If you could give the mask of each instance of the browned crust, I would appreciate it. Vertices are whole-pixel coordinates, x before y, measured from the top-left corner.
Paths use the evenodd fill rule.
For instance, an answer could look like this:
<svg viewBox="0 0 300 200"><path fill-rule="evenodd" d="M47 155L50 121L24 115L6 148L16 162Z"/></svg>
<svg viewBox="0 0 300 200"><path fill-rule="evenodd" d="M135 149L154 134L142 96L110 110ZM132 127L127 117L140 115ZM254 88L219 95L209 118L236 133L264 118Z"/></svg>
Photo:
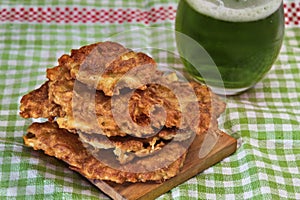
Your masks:
<svg viewBox="0 0 300 200"><path fill-rule="evenodd" d="M61 111L61 107L53 102L49 100L48 91L49 90L48 83L50 82L46 81L42 86L35 90L23 96L20 102L21 103L20 108L20 116L24 118L47 118L51 120L57 116L63 116L64 112Z"/></svg>
<svg viewBox="0 0 300 200"><path fill-rule="evenodd" d="M66 114L63 118L58 119L59 126L70 130L75 130L77 129L90 134L95 133L110 136L123 136L128 135L120 129L113 116L112 109L111 98L98 91L94 92L90 90L85 86L81 84L77 84L77 91L73 91L74 85L74 81L61 81L51 85L51 91L55 103L60 105ZM182 129L186 129L191 122L187 119L183 118L181 109L178 100L171 90L165 88L158 85L153 84L148 86L146 90L136 90L130 100L129 105L118 97L113 98L118 102L118 113L124 113L128 107L132 118L134 122L141 126L148 126L151 118L153 128L160 128L164 126L171 128L176 127ZM225 108L225 103L219 100L217 96L213 95L207 87L199 84L192 83L192 87L198 99L198 108L193 107L193 102L189 102L189 97L183 100L185 113L197 112L199 116L198 123L195 121L196 131L199 134L206 132L209 128L217 126L217 118ZM86 97L90 95L95 95L95 106L94 101L90 102ZM134 129L128 123L125 128L128 127L127 131ZM160 112L166 111L166 120ZM156 113L155 118L151 117L151 113ZM153 133L155 129L150 129L149 134ZM182 87L182 93L184 93L184 87ZM177 84L179 88L182 84ZM71 100L75 97L76 101ZM124 96L129 94L121 94ZM158 104L162 107L157 107ZM143 135L137 135L140 137Z"/></svg>
<svg viewBox="0 0 300 200"><path fill-rule="evenodd" d="M114 120L112 112L111 101L111 97L106 96L100 91L95 91L91 90L86 86L78 82L74 91L74 79L66 80L69 76L68 71L60 70L61 68L51 69L51 78L55 77L59 80L46 82L42 87L24 96L21 102L21 116L27 118L32 117L37 118L42 117L51 118L58 117L57 120L61 128L65 128L74 133L77 129L90 134L95 133L110 136L125 136L127 134L121 130ZM154 128L160 128L163 126L170 128L175 127L183 129L187 128L188 124L181 117L181 111L176 97L171 90L155 84L151 84L144 90L136 90L130 100L129 105L120 103L118 108L120 113L126 112L127 106L129 106L131 116L134 122L142 126L150 124L151 112L157 112L156 118L152 118ZM225 110L225 104L205 86L192 82L190 87L194 90L198 100L199 112L199 124L195 124L197 133L202 134L212 127L217 127L217 117ZM198 112L189 102L189 96L182 100L187 102L184 108L186 112ZM153 111L153 105L160 105L167 111L166 122L160 113L163 109L159 108ZM90 95L94 95L95 101L95 105L93 105L94 101L90 102L86 102L86 97ZM184 83L176 82L177 89L181 87L184 94ZM155 129L151 129L148 133L153 133ZM124 96L130 94L121 94ZM116 100L120 97L115 97Z"/></svg>
<svg viewBox="0 0 300 200"><path fill-rule="evenodd" d="M99 134L89 134L78 132L80 140L82 141L83 145L91 151L93 155L98 153L101 150L110 149L113 151L114 155L118 161L122 164L128 163L132 160L137 157L143 157L151 155L155 153L163 148L171 142L184 142L189 139L193 138L193 133L188 131L164 128L155 135L151 137L145 138L139 138L128 135L124 137L117 136L111 137L104 136Z"/></svg>
<svg viewBox="0 0 300 200"><path fill-rule="evenodd" d="M140 68L143 70L137 70L142 73L143 80L150 79L152 74L156 68L156 63L152 58L143 53L139 52L137 53L130 50L115 42L101 42L89 45L71 51L71 55L63 55L59 60L59 68L67 68L70 72L71 77L80 81L84 84L94 88L98 90L102 90L106 95L111 96L114 94L119 94L119 90L122 89L122 85L116 86L122 76L134 68ZM138 76L131 76L124 80L124 87L134 88L138 84L143 82Z"/></svg>
<svg viewBox="0 0 300 200"><path fill-rule="evenodd" d="M142 53L135 53L119 44L111 42L103 42L84 46L77 50L72 50L71 55L63 55L59 60L59 65L46 71L49 79L42 87L24 96L21 101L21 116L27 118L32 117L36 118L41 117L45 117L51 119L58 117L57 121L60 127L74 132L78 129L87 133L95 133L110 136L124 136L129 132L137 132L138 127L128 124L125 125L126 130L121 130L114 120L112 112L111 97L107 96L115 85L119 75L127 72L133 68L141 69L138 66L146 64L155 65L154 61L149 57ZM170 88L157 84L149 84L136 90L131 97L129 102L123 102L118 96L122 97L130 95L125 93L116 96L115 100L119 100L117 109L120 113L124 113L129 108L130 112L130 116L137 125L144 127L148 126L150 123L153 128L160 128L164 126L170 128L176 127L182 129L186 129L192 123L198 134L202 134L212 127L217 127L217 118L225 109L225 103L219 100L217 96L213 94L207 86L199 84L195 82L185 83L174 80L170 80L166 77L157 74L159 81L171 87ZM79 67L83 67L85 72L89 73L91 77L101 71L105 70L102 74L104 78L99 81L102 90L92 90L90 86L77 81L73 78L80 78ZM193 103L190 96L186 91L187 88L193 89L198 102L198 109ZM188 119L184 118L183 113L194 113L200 117L198 122L196 118ZM93 102L86 102L86 96L91 96L95 94L95 107ZM176 89L184 97L178 100L172 89ZM153 130L150 126L145 133L139 133L139 138L144 134L152 134ZM166 121L163 116L164 110L166 113ZM178 106L183 102L184 106ZM154 118L151 114L155 114Z"/></svg>
<svg viewBox="0 0 300 200"><path fill-rule="evenodd" d="M186 152L178 159L168 166L152 171L140 173L136 173L125 171L131 168L132 164L125 165L122 169L125 170L117 170L106 165L89 154L78 139L78 135L73 134L63 129L60 129L56 123L44 122L46 123L33 123L28 129L28 134L23 137L26 145L31 147L36 150L43 150L47 155L54 156L59 159L60 159L69 164L71 169L79 172L87 178L91 179L106 180L113 181L118 183L129 182L163 181L175 176L179 171L185 159ZM139 168L146 168L150 166L150 159L146 159L141 161L137 161ZM164 154L158 155L160 159L172 159L170 152L165 152ZM180 145L175 145L172 149L176 151L180 149ZM165 156L169 154L169 158Z"/></svg>

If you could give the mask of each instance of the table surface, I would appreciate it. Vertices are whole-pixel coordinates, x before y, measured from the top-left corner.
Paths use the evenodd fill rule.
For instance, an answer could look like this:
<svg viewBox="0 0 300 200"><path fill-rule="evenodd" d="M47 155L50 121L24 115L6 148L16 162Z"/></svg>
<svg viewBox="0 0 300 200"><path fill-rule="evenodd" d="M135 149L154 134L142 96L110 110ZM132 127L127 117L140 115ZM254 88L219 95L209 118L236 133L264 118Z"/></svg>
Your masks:
<svg viewBox="0 0 300 200"><path fill-rule="evenodd" d="M75 48L88 44L105 40L126 41L126 45L140 48L153 56L162 67L177 64L178 59L168 52L175 52L173 35L166 28L173 31L177 0L109 1L52 0L48 1L30 0L22 2L17 1L1 0L0 5L0 150L0 199L109 199L80 175L68 169L66 165L54 158L46 156L41 152L24 147L22 138L28 126L33 121L22 119L18 114L19 101L21 96L36 88L46 80L45 69L57 65L57 58ZM278 59L266 77L248 91L240 95L226 98L227 106L226 112L219 119L219 127L229 134L239 139L240 145L236 153L191 179L159 197L159 199L253 199L300 199L300 24L300 1L284 1L285 6L286 28L283 46Z"/></svg>

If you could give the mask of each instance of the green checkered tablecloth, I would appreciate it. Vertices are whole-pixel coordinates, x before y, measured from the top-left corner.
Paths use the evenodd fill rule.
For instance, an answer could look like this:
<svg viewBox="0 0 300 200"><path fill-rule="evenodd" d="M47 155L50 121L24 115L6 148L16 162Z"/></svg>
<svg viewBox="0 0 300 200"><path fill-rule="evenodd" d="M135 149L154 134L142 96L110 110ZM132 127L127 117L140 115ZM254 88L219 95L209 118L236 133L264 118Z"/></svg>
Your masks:
<svg viewBox="0 0 300 200"><path fill-rule="evenodd" d="M78 174L68 169L67 165L56 159L45 155L41 152L24 147L22 137L31 121L22 119L18 114L19 101L21 96L42 84L45 80L45 69L56 65L58 57L65 53L69 53L70 49L111 38L125 41L123 33L134 32L139 36L126 41L134 47L157 45L174 52L174 40L173 35L158 28L164 28L173 29L177 1L173 0L119 1L96 1L54 0L48 1L30 0L22 2L17 1L1 0L0 5L0 160L0 199L109 199L103 193ZM220 128L229 134L239 138L240 146L236 153L198 175L161 196L159 199L300 199L300 24L300 1L285 1L286 32L283 46L279 58L267 76L253 88L241 95L226 98L227 106L226 112L219 119ZM176 65L177 61L169 52L145 48L162 66ZM142 29L149 26L156 27L155 33Z"/></svg>

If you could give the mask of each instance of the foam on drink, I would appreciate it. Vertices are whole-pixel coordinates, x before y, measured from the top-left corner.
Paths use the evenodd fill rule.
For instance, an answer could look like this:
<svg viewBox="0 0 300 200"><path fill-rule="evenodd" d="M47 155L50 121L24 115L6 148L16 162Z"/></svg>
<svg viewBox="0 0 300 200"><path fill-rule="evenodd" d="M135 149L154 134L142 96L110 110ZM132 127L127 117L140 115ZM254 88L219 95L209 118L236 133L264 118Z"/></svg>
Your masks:
<svg viewBox="0 0 300 200"><path fill-rule="evenodd" d="M254 21L265 18L274 13L280 6L283 0L186 0L194 9L200 13L204 14L213 18L226 21L237 22L241 22Z"/></svg>

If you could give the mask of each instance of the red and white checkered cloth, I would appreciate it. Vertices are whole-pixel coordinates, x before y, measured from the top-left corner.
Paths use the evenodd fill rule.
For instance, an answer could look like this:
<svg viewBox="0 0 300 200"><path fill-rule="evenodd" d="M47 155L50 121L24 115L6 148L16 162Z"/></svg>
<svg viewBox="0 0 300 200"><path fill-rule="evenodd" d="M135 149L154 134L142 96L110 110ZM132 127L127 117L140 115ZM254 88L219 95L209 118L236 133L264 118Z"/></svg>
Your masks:
<svg viewBox="0 0 300 200"><path fill-rule="evenodd" d="M85 7L48 7L24 7L0 8L0 21L5 22L9 21L12 22L23 22L46 23L137 23L152 24L158 22L169 20L174 20L176 15L176 5L171 5L167 6L153 7L146 10L142 9L120 8L99 8L101 9ZM284 2L285 20L286 25L295 26L300 25L300 2Z"/></svg>

